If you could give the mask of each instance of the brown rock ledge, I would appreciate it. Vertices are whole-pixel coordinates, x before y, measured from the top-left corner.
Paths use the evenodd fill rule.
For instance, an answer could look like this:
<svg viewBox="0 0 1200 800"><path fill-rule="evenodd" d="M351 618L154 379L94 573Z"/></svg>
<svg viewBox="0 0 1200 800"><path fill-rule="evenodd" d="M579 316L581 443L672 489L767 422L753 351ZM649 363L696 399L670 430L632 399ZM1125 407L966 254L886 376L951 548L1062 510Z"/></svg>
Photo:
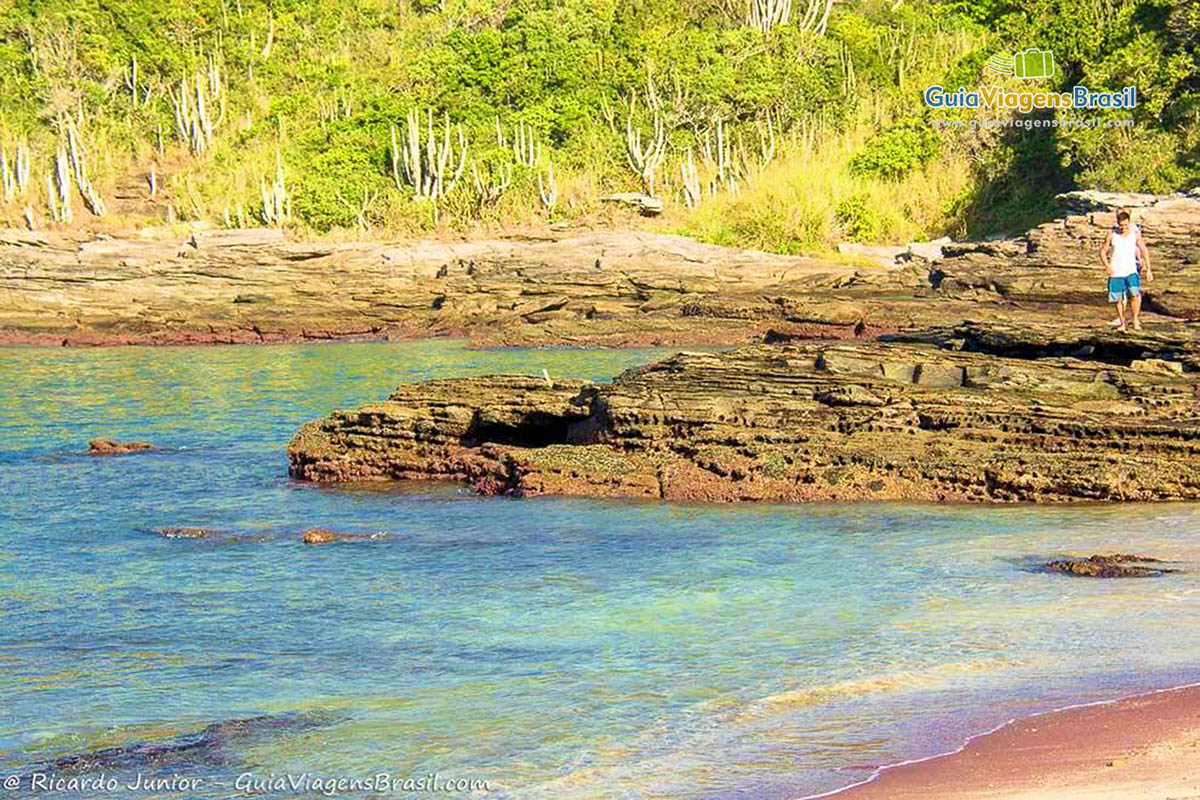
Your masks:
<svg viewBox="0 0 1200 800"><path fill-rule="evenodd" d="M91 455L120 455L159 449L154 445L146 442L128 441L120 441L102 438L90 440L87 453Z"/></svg>
<svg viewBox="0 0 1200 800"><path fill-rule="evenodd" d="M620 374L610 386L509 375L445 380L399 387L386 402L338 412L302 427L287 448L292 476L309 481L420 479L460 481L486 494L654 497L680 501L836 501L868 499L977 502L1200 499L1200 329L1182 324L1159 326L1144 335L1121 335L1104 329L969 323L935 330L863 340L756 345L720 354L684 353ZM1180 369L1139 370L1137 361L1163 361Z"/></svg>
<svg viewBox="0 0 1200 800"><path fill-rule="evenodd" d="M1099 269L1098 250L1115 221L1115 206L1128 204L1146 239L1156 280L1143 283L1146 310L1182 319L1200 321L1200 191L1170 195L1107 195L1095 192L1073 192L1058 196L1059 203L1069 213L1032 229L1026 235L1006 241L953 243L943 248L949 257L939 262L931 272L931 280L943 298L1005 299L1023 305L1042 302L1099 304L1105 298L1099 293L1104 273Z"/></svg>

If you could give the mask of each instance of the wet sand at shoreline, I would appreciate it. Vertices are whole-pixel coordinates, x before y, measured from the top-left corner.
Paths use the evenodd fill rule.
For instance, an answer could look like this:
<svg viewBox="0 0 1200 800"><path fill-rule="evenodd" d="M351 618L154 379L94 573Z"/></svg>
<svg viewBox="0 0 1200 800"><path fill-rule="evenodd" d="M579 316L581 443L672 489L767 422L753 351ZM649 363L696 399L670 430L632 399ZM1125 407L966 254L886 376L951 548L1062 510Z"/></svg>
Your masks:
<svg viewBox="0 0 1200 800"><path fill-rule="evenodd" d="M1200 687L1194 686L1128 698L1114 703L1073 708L1019 720L970 741L959 753L887 769L874 781L833 795L846 800L985 800L1102 800L1189 800L1200 797Z"/></svg>

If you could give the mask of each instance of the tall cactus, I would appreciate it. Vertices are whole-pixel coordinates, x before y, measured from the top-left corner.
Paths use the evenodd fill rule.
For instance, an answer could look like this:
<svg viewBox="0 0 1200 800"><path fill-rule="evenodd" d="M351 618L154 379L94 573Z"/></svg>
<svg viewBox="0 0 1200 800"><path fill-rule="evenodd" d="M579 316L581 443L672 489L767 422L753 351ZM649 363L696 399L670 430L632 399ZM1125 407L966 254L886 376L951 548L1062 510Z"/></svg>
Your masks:
<svg viewBox="0 0 1200 800"><path fill-rule="evenodd" d="M730 136L727 135L724 122L720 117L714 117L709 130L705 132L704 143L704 153L707 171L713 176L709 183L709 195L716 194L719 188L724 188L734 194L738 191L740 177Z"/></svg>
<svg viewBox="0 0 1200 800"><path fill-rule="evenodd" d="M538 174L538 179L539 195L543 205L547 211L553 212L557 204L558 194L558 190L553 167L553 163L549 162L547 166L547 178L543 182L543 177L541 173Z"/></svg>
<svg viewBox="0 0 1200 800"><path fill-rule="evenodd" d="M512 147L514 158L517 163L532 168L537 166L541 152L534 128L521 121L515 126Z"/></svg>
<svg viewBox="0 0 1200 800"><path fill-rule="evenodd" d="M7 148L0 149L0 183L2 187L4 202L12 202L18 198L27 196L31 166L29 153L24 144L18 143L15 147L14 156L10 162Z"/></svg>
<svg viewBox="0 0 1200 800"><path fill-rule="evenodd" d="M78 188L88 210L97 217L103 217L106 213L106 207L102 198L87 175L86 153L75 125L72 121L67 120L66 124L67 138L67 150L75 184Z"/></svg>
<svg viewBox="0 0 1200 800"><path fill-rule="evenodd" d="M773 161L776 151L776 138L774 122L774 116L769 110L764 120L757 123L760 144L759 161L759 170L765 169Z"/></svg>
<svg viewBox="0 0 1200 800"><path fill-rule="evenodd" d="M60 146L54 158L52 171L47 177L48 205L52 218L57 222L67 224L73 221L73 213L71 207L71 195L72 183L70 163L65 146Z"/></svg>
<svg viewBox="0 0 1200 800"><path fill-rule="evenodd" d="M291 199L287 188L282 164L281 153L277 150L275 176L269 184L265 175L261 180L261 217L264 224L274 227L281 227L291 220Z"/></svg>
<svg viewBox="0 0 1200 800"><path fill-rule="evenodd" d="M407 116L406 135L398 139L395 125L391 129L391 163L393 179L398 189L408 187L419 198L437 201L449 194L455 188L466 166L468 147L461 125L455 126L456 142L452 139L452 130L448 112L444 116L443 132L440 138L436 135L432 108L427 110L423 146L421 114L415 107Z"/></svg>
<svg viewBox="0 0 1200 800"><path fill-rule="evenodd" d="M16 184L14 171L10 170L7 149L0 149L0 187L3 191L4 202L11 202L15 198L16 190Z"/></svg>
<svg viewBox="0 0 1200 800"><path fill-rule="evenodd" d="M136 54L131 56L130 65L125 69L124 78L124 83L126 88L130 93L132 105L136 108L139 104L138 73L138 66Z"/></svg>
<svg viewBox="0 0 1200 800"><path fill-rule="evenodd" d="M661 111L656 106L653 110L652 132L648 140L643 141L642 132L634 124L635 99L631 98L626 123L626 153L629 166L640 178L647 194L654 196L655 176L665 157L666 151L666 131Z"/></svg>
<svg viewBox="0 0 1200 800"><path fill-rule="evenodd" d="M680 163L681 178L685 205L690 209L696 209L702 200L701 185L692 150L690 147L687 151L686 160Z"/></svg>
<svg viewBox="0 0 1200 800"><path fill-rule="evenodd" d="M748 25L764 33L768 33L777 27L791 23L793 16L793 0L749 0L746 19ZM804 12L797 24L802 30L811 30L821 36L825 33L833 0L807 0Z"/></svg>
<svg viewBox="0 0 1200 800"><path fill-rule="evenodd" d="M211 53L207 58L206 67L192 75L181 79L178 88L170 93L178 138L187 144L191 152L196 155L203 154L211 147L215 130L223 122L227 106L227 94L221 73L219 61Z"/></svg>
<svg viewBox="0 0 1200 800"><path fill-rule="evenodd" d="M513 169L512 164L505 164L496 169L489 168L485 175L481 173L473 160L471 170L477 197L481 205L489 206L497 203L512 183Z"/></svg>
<svg viewBox="0 0 1200 800"><path fill-rule="evenodd" d="M781 25L789 24L792 8L792 0L750 0L747 21L749 25L765 33Z"/></svg>

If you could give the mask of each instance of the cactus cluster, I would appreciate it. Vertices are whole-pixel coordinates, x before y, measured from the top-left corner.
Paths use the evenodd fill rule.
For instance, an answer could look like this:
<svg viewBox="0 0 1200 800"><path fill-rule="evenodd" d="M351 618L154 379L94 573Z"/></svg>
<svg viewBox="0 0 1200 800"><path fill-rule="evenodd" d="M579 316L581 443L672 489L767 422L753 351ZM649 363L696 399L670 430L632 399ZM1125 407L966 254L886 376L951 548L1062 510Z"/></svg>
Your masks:
<svg viewBox="0 0 1200 800"><path fill-rule="evenodd" d="M456 139L452 139L452 130L448 112L444 116L443 132L440 137L435 131L433 109L426 110L426 123L423 127L420 110L414 108L408 115L405 135L398 138L395 125L391 126L391 166L394 183L400 189L407 187L418 197L436 202L451 192L457 184L465 168L468 148L461 125L455 126Z"/></svg>
<svg viewBox="0 0 1200 800"><path fill-rule="evenodd" d="M181 142L185 142L193 154L203 154L211 147L215 129L220 127L225 117L227 108L227 97L219 63L216 56L209 54L206 68L180 80L179 87L170 94L173 107L177 135ZM215 109L216 118L212 117Z"/></svg>

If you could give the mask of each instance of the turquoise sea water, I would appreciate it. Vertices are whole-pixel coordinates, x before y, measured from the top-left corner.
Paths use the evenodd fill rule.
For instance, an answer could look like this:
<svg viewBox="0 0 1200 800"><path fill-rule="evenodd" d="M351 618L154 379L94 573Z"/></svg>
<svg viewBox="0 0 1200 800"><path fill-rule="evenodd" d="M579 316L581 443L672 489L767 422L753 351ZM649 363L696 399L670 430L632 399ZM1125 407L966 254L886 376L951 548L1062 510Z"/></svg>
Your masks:
<svg viewBox="0 0 1200 800"><path fill-rule="evenodd" d="M404 779L487 781L473 796L528 798L795 798L859 781L879 765L953 749L968 735L1020 714L1197 680L1200 604L1195 577L1092 582L1039 573L1030 567L1048 556L1118 550L1196 562L1200 509L1187 505L989 508L884 505L736 507L554 499L478 498L454 486L410 485L367 490L303 486L288 481L283 446L302 421L382 397L398 382L507 371L604 379L656 351L470 351L448 341L227 348L0 349L0 773L22 783L11 796L29 796L34 775L119 780L119 787L69 785L55 797L233 797L266 787L268 796L322 796L320 781L396 781L387 791L343 789L336 796L468 796L472 792L406 792ZM150 440L163 451L95 459L82 453L93 436ZM309 548L298 532L316 526L391 535L367 542ZM223 541L166 540L146 531L169 524L213 527L231 534ZM126 789L141 778L189 777L201 785L182 791Z"/></svg>

